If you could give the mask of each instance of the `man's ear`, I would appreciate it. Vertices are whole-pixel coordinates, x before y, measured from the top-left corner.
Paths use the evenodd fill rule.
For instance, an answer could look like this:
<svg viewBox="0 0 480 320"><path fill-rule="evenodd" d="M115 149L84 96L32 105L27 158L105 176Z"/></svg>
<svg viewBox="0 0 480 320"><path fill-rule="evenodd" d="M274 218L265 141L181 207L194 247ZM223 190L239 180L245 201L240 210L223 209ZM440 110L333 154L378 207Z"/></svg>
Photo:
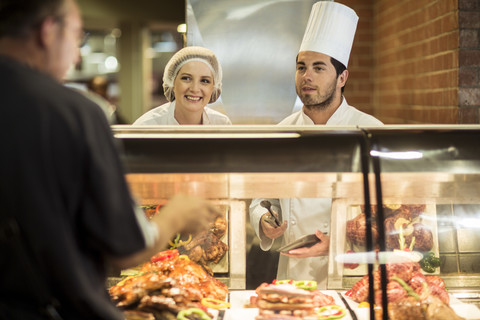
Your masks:
<svg viewBox="0 0 480 320"><path fill-rule="evenodd" d="M38 45L43 48L48 47L49 47L56 42L59 28L59 24L58 20L57 20L52 17L47 17L41 24L39 29L37 41Z"/></svg>
<svg viewBox="0 0 480 320"><path fill-rule="evenodd" d="M337 86L341 88L344 87L348 79L349 73L350 72L346 69L338 76L337 81Z"/></svg>

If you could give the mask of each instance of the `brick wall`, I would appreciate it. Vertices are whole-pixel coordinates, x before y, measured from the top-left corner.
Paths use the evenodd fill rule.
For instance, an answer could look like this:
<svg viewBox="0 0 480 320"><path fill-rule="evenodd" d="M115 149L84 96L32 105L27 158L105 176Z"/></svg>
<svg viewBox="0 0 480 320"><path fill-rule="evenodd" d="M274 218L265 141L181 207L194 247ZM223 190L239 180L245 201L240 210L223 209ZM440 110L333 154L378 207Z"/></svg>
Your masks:
<svg viewBox="0 0 480 320"><path fill-rule="evenodd" d="M345 94L349 103L375 116L388 124L438 124L479 123L480 93L480 0L340 0L339 2L347 5L355 10L360 18L349 64L350 75Z"/></svg>
<svg viewBox="0 0 480 320"><path fill-rule="evenodd" d="M375 68L374 95L374 102L375 114L386 123L456 123L458 110L458 25L457 2L453 0L406 0L402 1L394 0L377 0L374 5L375 19L374 34L375 38L374 53Z"/></svg>
<svg viewBox="0 0 480 320"><path fill-rule="evenodd" d="M348 69L350 73L344 93L346 98L349 103L357 108L370 114L374 114L374 101L373 97L374 87L374 77L373 72L374 68L373 51L374 40L373 35L373 6L371 0L341 0L336 2L342 3L353 9L359 17L359 20L350 57Z"/></svg>
<svg viewBox="0 0 480 320"><path fill-rule="evenodd" d="M479 124L480 94L480 0L459 0L459 70L459 110L458 123L473 124Z"/></svg>

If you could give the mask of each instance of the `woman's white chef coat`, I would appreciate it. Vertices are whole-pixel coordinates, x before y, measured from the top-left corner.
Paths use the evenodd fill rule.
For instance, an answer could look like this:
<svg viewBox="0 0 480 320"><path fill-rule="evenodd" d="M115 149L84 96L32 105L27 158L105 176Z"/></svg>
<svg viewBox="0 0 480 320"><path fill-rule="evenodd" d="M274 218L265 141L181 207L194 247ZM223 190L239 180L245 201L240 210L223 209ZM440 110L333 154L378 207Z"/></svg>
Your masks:
<svg viewBox="0 0 480 320"><path fill-rule="evenodd" d="M260 233L260 218L267 210L259 205L262 199L253 199L250 207L250 217L251 223L257 235L260 239L260 246L262 250L269 250L275 241L281 241L281 245L289 243L305 235L314 233L316 229L330 235L331 198L294 198L290 199L268 199L272 204L273 210L279 213L283 221L288 221L288 228L282 237L272 240ZM308 280L317 280L319 289L325 289L327 285L328 267L328 256L305 258L291 258L280 255L277 275L277 279ZM342 103L325 125L382 125L383 123L374 117L362 112L348 104L344 97ZM281 121L278 125L314 125L313 121L301 110Z"/></svg>
<svg viewBox="0 0 480 320"><path fill-rule="evenodd" d="M175 101L171 102L168 102L160 106L150 110L138 118L132 125L180 125L174 116L175 106ZM203 111L202 116L202 121L203 125L230 125L232 124L229 118L225 115L221 113L206 106Z"/></svg>

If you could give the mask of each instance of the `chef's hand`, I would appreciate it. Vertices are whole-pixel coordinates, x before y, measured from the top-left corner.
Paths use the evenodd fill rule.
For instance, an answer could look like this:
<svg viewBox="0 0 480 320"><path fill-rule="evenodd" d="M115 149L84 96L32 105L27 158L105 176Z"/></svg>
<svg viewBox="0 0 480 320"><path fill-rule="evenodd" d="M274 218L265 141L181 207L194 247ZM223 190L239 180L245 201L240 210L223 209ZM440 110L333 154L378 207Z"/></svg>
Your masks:
<svg viewBox="0 0 480 320"><path fill-rule="evenodd" d="M160 237L159 241L160 245L166 246L169 240L174 237L177 233L190 234L194 234L198 232L207 230L216 219L222 215L214 206L205 200L196 197L181 195L177 195L169 200L152 219L151 221L157 225Z"/></svg>
<svg viewBox="0 0 480 320"><path fill-rule="evenodd" d="M272 226L272 225L265 220L269 217L270 213L266 212L261 218L261 228L266 237L273 240L283 235L288 225L287 221L284 221L281 226L277 227Z"/></svg>
<svg viewBox="0 0 480 320"><path fill-rule="evenodd" d="M324 256L328 255L329 247L330 237L324 234L320 231L316 229L315 234L320 241L320 242L310 247L307 247L289 250L288 253L281 253L281 254L289 257L300 258L313 257L320 256Z"/></svg>

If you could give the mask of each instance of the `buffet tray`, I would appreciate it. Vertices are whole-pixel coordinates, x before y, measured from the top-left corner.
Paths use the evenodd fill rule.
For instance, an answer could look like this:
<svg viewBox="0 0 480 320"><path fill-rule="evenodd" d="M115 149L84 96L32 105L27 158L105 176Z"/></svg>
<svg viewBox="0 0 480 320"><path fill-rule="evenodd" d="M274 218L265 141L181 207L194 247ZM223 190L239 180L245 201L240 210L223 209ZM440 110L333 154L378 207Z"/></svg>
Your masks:
<svg viewBox="0 0 480 320"><path fill-rule="evenodd" d="M480 309L473 304L464 303L457 299L453 295L449 294L450 300L450 306L456 313L458 315L468 320L475 320L480 319ZM346 290L340 293L348 304L352 310L355 314L358 320L370 320L369 308L358 308L359 303L355 302L349 297L345 295Z"/></svg>

